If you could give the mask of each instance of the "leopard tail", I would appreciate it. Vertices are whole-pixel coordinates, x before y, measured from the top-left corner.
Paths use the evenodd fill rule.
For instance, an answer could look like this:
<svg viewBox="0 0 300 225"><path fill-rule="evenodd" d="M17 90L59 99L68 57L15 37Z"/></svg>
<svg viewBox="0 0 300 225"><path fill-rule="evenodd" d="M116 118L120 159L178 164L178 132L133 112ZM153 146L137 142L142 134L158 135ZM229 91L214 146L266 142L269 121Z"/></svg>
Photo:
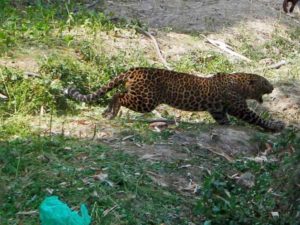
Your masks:
<svg viewBox="0 0 300 225"><path fill-rule="evenodd" d="M127 73L123 73L119 75L118 75L107 84L103 86L93 93L85 95L80 93L76 88L70 87L64 90L64 93L72 99L83 102L91 102L96 100L100 98L113 89L126 82L127 77Z"/></svg>

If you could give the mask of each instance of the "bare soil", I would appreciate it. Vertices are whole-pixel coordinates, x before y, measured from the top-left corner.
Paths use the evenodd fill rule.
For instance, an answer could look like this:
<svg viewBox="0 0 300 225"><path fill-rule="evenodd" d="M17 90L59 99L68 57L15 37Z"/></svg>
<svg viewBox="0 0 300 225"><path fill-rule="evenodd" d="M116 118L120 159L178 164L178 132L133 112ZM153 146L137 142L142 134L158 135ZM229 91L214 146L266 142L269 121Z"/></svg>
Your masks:
<svg viewBox="0 0 300 225"><path fill-rule="evenodd" d="M290 19L280 14L283 14L282 7L282 0L256 0L258 1L244 0L237 1L233 0L204 0L200 1L194 0L174 0L170 1L160 0L145 0L141 1L137 0L124 0L122 1L104 1L104 8L107 14L112 13L114 18L126 18L130 20L139 20L153 28L159 28L170 27L178 31L202 31L206 32L211 31L215 32L222 30L227 27L236 26L237 24L244 23L248 21L264 21L272 23L280 18L280 23L285 23Z"/></svg>

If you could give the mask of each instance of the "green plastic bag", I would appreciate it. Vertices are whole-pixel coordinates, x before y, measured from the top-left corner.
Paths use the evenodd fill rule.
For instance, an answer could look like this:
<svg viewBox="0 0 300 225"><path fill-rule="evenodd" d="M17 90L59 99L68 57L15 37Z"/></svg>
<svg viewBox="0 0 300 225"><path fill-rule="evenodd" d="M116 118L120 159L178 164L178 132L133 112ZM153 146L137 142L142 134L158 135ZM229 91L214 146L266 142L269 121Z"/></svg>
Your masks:
<svg viewBox="0 0 300 225"><path fill-rule="evenodd" d="M81 216L76 212L71 210L68 206L68 205L60 201L57 196L50 196L52 197L48 197L41 203L40 208L39 207L41 224L44 225L89 225L91 222L91 218L88 214L88 211L85 205L82 204L80 208Z"/></svg>

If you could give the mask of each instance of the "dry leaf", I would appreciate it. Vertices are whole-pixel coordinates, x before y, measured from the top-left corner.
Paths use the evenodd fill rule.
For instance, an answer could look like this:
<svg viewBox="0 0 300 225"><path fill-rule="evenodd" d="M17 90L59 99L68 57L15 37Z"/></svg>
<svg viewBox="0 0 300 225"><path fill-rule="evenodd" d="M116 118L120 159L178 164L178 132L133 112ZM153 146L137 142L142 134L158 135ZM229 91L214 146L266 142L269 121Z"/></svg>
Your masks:
<svg viewBox="0 0 300 225"><path fill-rule="evenodd" d="M187 187L182 187L178 189L180 190L187 191L191 192L196 193L200 190L200 186L196 183L190 179L190 181Z"/></svg>
<svg viewBox="0 0 300 225"><path fill-rule="evenodd" d="M272 217L275 218L277 217L278 219L279 215L279 212L271 212Z"/></svg>
<svg viewBox="0 0 300 225"><path fill-rule="evenodd" d="M111 208L107 209L103 212L103 216L106 216L112 211L119 206L116 205Z"/></svg>
<svg viewBox="0 0 300 225"><path fill-rule="evenodd" d="M165 129L168 128L168 124L165 122L154 122L150 124L149 125L150 129L154 130L152 131L160 132Z"/></svg>
<svg viewBox="0 0 300 225"><path fill-rule="evenodd" d="M93 176L94 180L103 181L104 181L108 178L108 174L104 173L101 173L101 172Z"/></svg>
<svg viewBox="0 0 300 225"><path fill-rule="evenodd" d="M106 183L111 187L115 186L114 185L112 182L107 179L108 178L108 174L100 172L99 173L93 176L93 179L97 181L105 182Z"/></svg>
<svg viewBox="0 0 300 225"><path fill-rule="evenodd" d="M46 191L51 195L53 194L54 190L55 189L47 188L46 187Z"/></svg>
<svg viewBox="0 0 300 225"><path fill-rule="evenodd" d="M191 164L185 164L187 165L183 165L179 167L179 169L186 168L188 168L192 166Z"/></svg>

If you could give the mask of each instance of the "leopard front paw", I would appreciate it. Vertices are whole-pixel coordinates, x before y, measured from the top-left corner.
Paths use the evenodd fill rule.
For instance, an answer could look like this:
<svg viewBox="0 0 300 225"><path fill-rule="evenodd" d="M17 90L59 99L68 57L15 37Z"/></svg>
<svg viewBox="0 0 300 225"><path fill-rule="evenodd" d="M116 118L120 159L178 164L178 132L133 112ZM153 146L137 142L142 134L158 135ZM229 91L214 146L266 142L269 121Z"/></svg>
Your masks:
<svg viewBox="0 0 300 225"><path fill-rule="evenodd" d="M272 131L273 132L278 132L284 129L286 125L285 124L284 122L280 121L271 121L269 125L268 130Z"/></svg>

